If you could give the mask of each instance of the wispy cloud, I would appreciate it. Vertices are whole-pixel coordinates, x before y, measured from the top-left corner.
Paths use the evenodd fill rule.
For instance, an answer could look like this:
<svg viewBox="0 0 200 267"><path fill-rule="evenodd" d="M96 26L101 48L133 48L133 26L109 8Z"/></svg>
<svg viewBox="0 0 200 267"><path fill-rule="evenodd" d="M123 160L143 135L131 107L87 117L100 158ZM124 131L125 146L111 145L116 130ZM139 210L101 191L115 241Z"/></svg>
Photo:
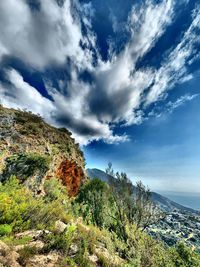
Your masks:
<svg viewBox="0 0 200 267"><path fill-rule="evenodd" d="M198 5L197 7L193 12L193 20L189 28L184 34L182 39L175 49L174 48L160 68L156 72L154 78L154 83L149 92L146 101L147 104L150 104L162 97L165 92L173 87L177 83L184 82L192 78L191 74L188 74L187 66L190 62L195 60L200 53L197 52L195 47L198 42L200 44L199 32L200 26L200 10Z"/></svg>
<svg viewBox="0 0 200 267"><path fill-rule="evenodd" d="M167 113L171 114L176 109L191 101L197 97L199 97L199 94L185 94L178 98L174 101L168 101L164 106L160 107L160 106L155 108L149 112L148 116L151 117L158 117L158 118L162 116L167 114Z"/></svg>
<svg viewBox="0 0 200 267"><path fill-rule="evenodd" d="M199 96L199 94L195 94L191 95L188 94L184 95L179 98L175 101L174 102L170 101L166 104L167 109L169 113L172 113L174 109L175 109L183 105L187 102L188 102L194 99Z"/></svg>

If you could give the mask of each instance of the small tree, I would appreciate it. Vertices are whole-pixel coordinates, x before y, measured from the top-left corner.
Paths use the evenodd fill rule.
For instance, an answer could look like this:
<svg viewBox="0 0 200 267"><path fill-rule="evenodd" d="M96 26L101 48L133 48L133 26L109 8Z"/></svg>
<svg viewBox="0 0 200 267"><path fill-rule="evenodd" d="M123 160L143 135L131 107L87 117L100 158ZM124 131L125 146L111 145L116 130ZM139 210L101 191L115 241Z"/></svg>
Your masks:
<svg viewBox="0 0 200 267"><path fill-rule="evenodd" d="M111 194L113 198L115 209L115 213L113 219L115 219L116 223L116 229L115 229L117 233L123 240L127 240L126 228L127 222L131 222L131 218L133 213L133 207L134 209L133 203L133 199L132 195L133 193L131 185L132 185L126 174L127 173L117 173L116 172L114 180L110 176L109 182L111 193Z"/></svg>
<svg viewBox="0 0 200 267"><path fill-rule="evenodd" d="M115 177L115 175L114 171L112 167L112 163L110 162L109 161L108 166L105 171L107 175L108 174L110 176Z"/></svg>
<svg viewBox="0 0 200 267"><path fill-rule="evenodd" d="M135 212L133 218L136 224L137 228L141 228L142 230L146 229L146 227L155 222L161 219L162 215L161 211L159 210L153 202L151 197L151 193L149 189L149 188L144 186L141 181L140 181L136 183L136 189L134 195L135 208Z"/></svg>
<svg viewBox="0 0 200 267"><path fill-rule="evenodd" d="M151 198L151 194L150 190L143 185L141 181L134 186L128 177L126 173L122 172L123 173L115 173L110 162L107 169L106 168L106 172L110 177L109 182L113 196L117 212L117 215L123 239L126 239L126 230L125 230L127 222L131 224L136 224L137 228L144 230L148 225L160 219L161 214L155 206Z"/></svg>
<svg viewBox="0 0 200 267"><path fill-rule="evenodd" d="M95 225L102 228L103 227L107 227L110 223L110 218L109 214L111 213L112 202L112 198L109 191L109 186L104 182L96 178L95 178L82 186L77 197L76 201L79 205L79 211L83 217L85 221L86 221Z"/></svg>

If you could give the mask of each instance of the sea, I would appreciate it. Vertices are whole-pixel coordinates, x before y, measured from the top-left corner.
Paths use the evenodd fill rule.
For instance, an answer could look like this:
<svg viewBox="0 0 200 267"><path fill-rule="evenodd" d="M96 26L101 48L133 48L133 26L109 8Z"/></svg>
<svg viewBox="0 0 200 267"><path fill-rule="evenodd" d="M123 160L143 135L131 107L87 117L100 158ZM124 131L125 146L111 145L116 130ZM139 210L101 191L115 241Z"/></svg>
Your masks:
<svg viewBox="0 0 200 267"><path fill-rule="evenodd" d="M162 195L168 198L173 201L177 202L177 203L182 205L186 207L187 207L200 211L200 193L195 193L171 192L160 192Z"/></svg>

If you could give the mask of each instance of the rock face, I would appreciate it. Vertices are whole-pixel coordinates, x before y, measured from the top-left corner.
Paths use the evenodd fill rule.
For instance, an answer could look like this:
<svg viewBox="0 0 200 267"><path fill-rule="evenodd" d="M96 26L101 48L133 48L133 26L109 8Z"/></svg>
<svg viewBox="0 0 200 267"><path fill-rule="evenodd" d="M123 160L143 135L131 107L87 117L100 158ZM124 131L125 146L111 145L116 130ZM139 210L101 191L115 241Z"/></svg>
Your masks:
<svg viewBox="0 0 200 267"><path fill-rule="evenodd" d="M62 128L59 129L51 126L44 122L42 118L29 112L23 112L18 110L3 108L5 107L0 106L0 180L3 181L7 180L12 175L16 175L24 183L37 194L42 193L44 180L53 177L60 179L67 188L70 196L75 196L78 192L80 186L86 177L84 156L78 145L72 137L70 132L66 129Z"/></svg>
<svg viewBox="0 0 200 267"><path fill-rule="evenodd" d="M20 267L19 263L17 261L19 257L19 254L11 249L11 248L4 243L5 242L0 241L0 266L7 267L5 266L12 267Z"/></svg>
<svg viewBox="0 0 200 267"><path fill-rule="evenodd" d="M80 189L81 181L82 177L84 176L83 169L77 165L75 161L71 161L66 159L62 161L58 169L57 168L56 176L60 178L62 181L64 185L66 185L69 190L68 189L69 196L75 196L78 192L79 187Z"/></svg>

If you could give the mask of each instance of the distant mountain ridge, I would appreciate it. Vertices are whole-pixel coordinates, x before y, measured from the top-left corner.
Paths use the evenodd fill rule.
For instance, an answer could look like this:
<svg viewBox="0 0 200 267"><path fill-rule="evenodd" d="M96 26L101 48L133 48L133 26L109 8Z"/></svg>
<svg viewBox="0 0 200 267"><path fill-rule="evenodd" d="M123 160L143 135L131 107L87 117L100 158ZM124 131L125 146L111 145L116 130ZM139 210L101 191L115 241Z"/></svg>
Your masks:
<svg viewBox="0 0 200 267"><path fill-rule="evenodd" d="M168 212L172 212L174 210L178 210L192 212L198 212L190 208L184 206L173 201L166 197L162 196L162 195L155 192L151 192L152 199L154 203L158 206L164 211ZM98 178L107 183L109 183L109 179L111 179L115 178L107 174L103 171L95 168L91 169L88 168L86 171L88 176L92 179L97 178ZM133 187L135 188L134 184Z"/></svg>

